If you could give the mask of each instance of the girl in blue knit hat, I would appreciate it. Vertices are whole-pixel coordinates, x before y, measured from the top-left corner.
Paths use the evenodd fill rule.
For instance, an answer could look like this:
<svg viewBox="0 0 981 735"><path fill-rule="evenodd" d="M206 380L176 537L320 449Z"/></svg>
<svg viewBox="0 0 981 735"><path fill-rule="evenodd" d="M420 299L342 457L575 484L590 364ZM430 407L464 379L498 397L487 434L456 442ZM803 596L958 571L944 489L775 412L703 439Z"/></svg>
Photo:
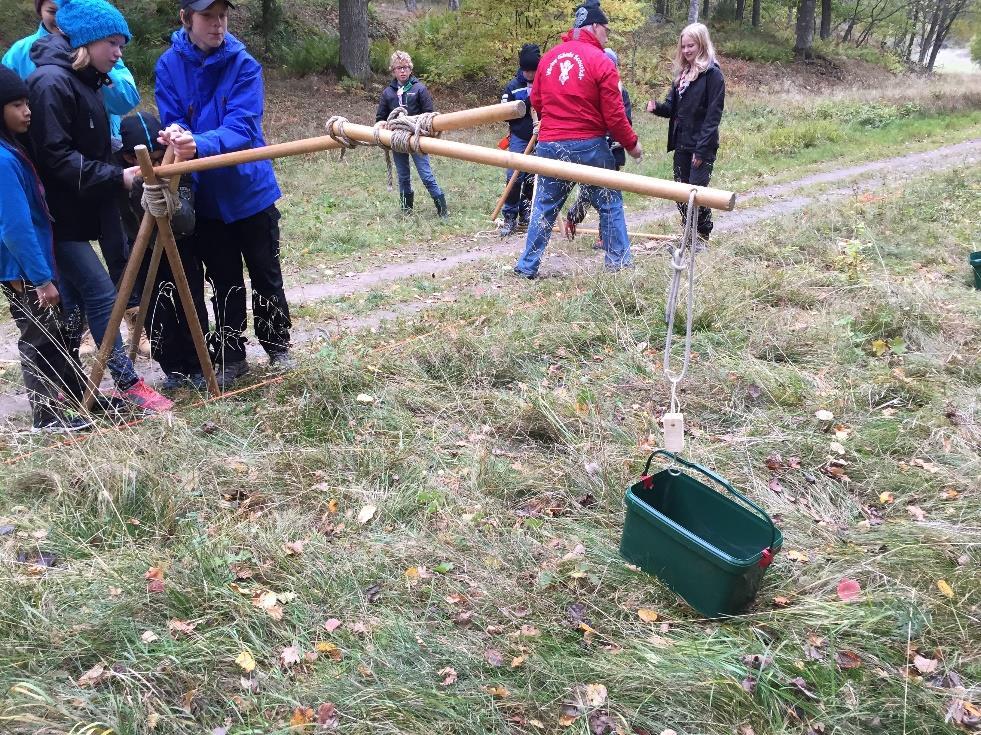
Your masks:
<svg viewBox="0 0 981 735"><path fill-rule="evenodd" d="M115 285L89 242L100 238L106 207L114 207L117 192L131 189L138 167L124 168L111 162L112 146L101 88L109 82L108 73L122 56L122 49L131 36L121 12L104 0L66 0L55 15L62 34L52 34L36 41L30 55L37 68L27 80L33 117L31 135L36 151L36 160L54 222L54 250L62 301L72 327L74 348L80 342L82 314L86 317L95 342L102 343L116 296ZM173 403L146 385L123 349L121 338L117 334L107 365L120 396L148 412L168 411Z"/></svg>

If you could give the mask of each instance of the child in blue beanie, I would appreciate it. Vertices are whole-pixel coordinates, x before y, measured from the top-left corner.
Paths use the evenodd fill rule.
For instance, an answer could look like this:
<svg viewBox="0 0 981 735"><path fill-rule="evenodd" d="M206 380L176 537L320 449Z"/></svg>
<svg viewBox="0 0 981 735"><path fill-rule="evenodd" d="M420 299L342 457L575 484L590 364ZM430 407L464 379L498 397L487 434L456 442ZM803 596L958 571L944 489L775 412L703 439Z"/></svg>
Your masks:
<svg viewBox="0 0 981 735"><path fill-rule="evenodd" d="M130 40L129 28L120 11L104 0L65 0L55 16L62 33L39 38L30 51L37 68L27 80L34 117L30 135L36 150L36 160L54 222L54 250L62 301L70 319L75 346L80 340L83 313L97 344L103 341L116 296L116 288L89 242L101 237L107 208L118 215L116 196L119 191L131 189L139 167L123 167L113 163L108 122L101 89L109 80L107 74L121 58L123 46ZM173 403L149 387L137 373L117 333L107 365L115 383L118 396L149 412L168 411Z"/></svg>

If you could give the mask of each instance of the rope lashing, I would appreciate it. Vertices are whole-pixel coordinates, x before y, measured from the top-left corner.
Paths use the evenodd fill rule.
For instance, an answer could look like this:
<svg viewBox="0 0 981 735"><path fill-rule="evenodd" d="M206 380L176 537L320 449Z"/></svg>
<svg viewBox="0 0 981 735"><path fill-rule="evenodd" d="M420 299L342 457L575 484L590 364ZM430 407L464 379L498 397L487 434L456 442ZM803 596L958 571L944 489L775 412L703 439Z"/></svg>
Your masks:
<svg viewBox="0 0 981 735"><path fill-rule="evenodd" d="M142 207L154 217L164 217L171 218L179 207L179 199L177 194L170 190L169 179L160 178L157 184L143 183L143 192L141 200Z"/></svg>
<svg viewBox="0 0 981 735"><path fill-rule="evenodd" d="M671 249L671 260L672 276L666 301L665 320L667 329L664 349L663 370L671 385L671 413L680 413L680 407L677 395L677 386L686 376L690 364L694 298L695 257L697 245L697 206L695 205L696 189L692 189L689 194L687 211L681 239L677 246ZM687 271L686 328L682 368L678 374L672 373L671 360L671 353L675 318L680 294L682 276Z"/></svg>

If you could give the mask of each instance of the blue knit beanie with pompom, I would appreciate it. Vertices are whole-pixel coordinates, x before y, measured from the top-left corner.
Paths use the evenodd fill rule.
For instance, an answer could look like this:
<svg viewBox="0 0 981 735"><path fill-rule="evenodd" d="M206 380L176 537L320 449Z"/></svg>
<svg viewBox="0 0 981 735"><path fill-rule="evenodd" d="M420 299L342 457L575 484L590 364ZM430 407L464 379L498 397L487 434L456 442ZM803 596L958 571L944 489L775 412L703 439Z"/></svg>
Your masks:
<svg viewBox="0 0 981 735"><path fill-rule="evenodd" d="M104 0L63 0L56 16L57 25L68 38L71 48L76 49L96 41L115 35L123 35L128 43L131 35L127 22L119 10Z"/></svg>

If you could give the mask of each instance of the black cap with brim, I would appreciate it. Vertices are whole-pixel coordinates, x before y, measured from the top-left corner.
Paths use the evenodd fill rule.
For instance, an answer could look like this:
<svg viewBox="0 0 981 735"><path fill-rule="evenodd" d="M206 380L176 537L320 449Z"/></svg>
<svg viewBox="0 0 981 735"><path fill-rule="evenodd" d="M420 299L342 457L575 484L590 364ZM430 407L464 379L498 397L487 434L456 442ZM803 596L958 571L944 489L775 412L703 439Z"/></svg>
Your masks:
<svg viewBox="0 0 981 735"><path fill-rule="evenodd" d="M235 5L228 0L180 0L180 5L181 9L189 9L198 12L204 11L209 7L217 2L224 2L230 9L235 9Z"/></svg>

